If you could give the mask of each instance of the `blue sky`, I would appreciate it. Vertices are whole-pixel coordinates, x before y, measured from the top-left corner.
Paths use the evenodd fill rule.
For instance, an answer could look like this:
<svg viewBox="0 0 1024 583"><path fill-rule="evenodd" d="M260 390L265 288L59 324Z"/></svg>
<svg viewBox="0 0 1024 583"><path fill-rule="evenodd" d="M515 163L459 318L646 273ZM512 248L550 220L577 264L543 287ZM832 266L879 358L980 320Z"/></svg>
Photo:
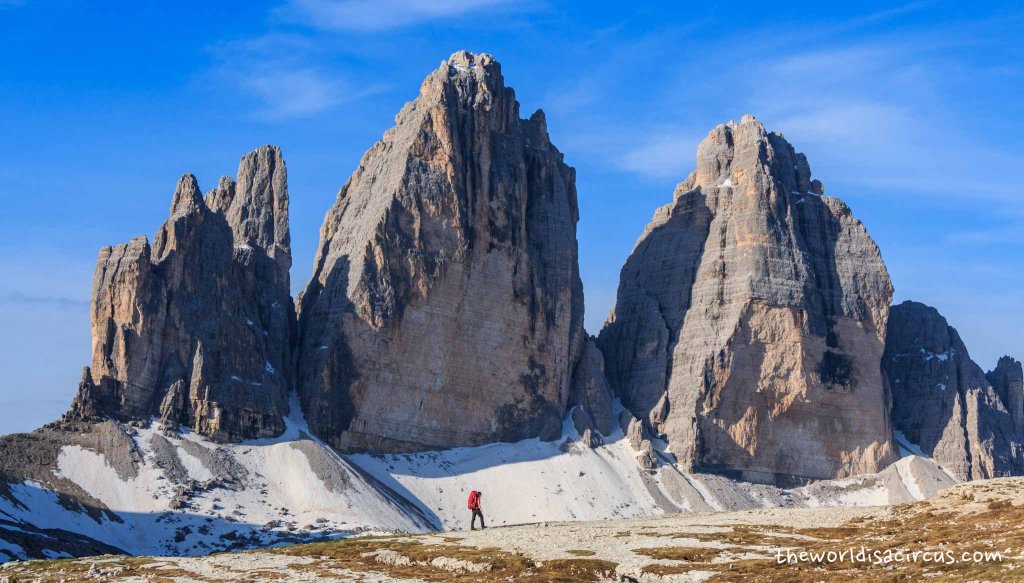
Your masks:
<svg viewBox="0 0 1024 583"><path fill-rule="evenodd" d="M294 257L293 287L300 290L308 278L322 217L363 153L389 127L402 104L416 96L421 79L456 49L493 53L502 63L507 83L516 89L524 117L539 107L546 111L553 141L578 170L580 253L589 331L596 332L614 301L619 269L655 208L670 201L673 188L693 167L696 144L713 126L750 112L807 154L815 176L851 206L881 247L900 300L915 299L934 305L959 329L976 361L990 369L1004 352L1024 358L1024 176L1024 6L1019 2L822 3L567 3L539 0L278 0L262 2L91 3L68 0L0 0L0 282L0 433L32 429L64 412L90 355L88 301L97 249L155 231L165 217L177 176L192 171L206 190L223 174L234 174L239 156L266 142L282 146L289 170Z"/></svg>

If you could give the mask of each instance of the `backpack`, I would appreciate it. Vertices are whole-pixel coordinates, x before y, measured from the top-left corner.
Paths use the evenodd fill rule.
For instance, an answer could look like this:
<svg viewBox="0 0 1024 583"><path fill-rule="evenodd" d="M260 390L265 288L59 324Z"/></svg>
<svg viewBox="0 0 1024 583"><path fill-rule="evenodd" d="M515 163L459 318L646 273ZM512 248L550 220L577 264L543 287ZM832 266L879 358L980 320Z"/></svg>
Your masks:
<svg viewBox="0 0 1024 583"><path fill-rule="evenodd" d="M468 501L467 506L470 509L479 509L479 502L481 494L475 490L470 492Z"/></svg>

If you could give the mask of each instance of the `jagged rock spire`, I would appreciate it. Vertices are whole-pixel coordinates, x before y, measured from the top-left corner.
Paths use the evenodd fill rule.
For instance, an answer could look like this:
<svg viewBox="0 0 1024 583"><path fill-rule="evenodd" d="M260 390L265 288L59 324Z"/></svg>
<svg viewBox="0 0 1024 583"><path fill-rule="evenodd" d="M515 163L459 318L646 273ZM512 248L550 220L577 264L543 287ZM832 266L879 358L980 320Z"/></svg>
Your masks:
<svg viewBox="0 0 1024 583"><path fill-rule="evenodd" d="M172 217L189 213L206 207L196 179L194 175L186 173L179 178L172 200L170 211L170 216Z"/></svg>
<svg viewBox="0 0 1024 583"><path fill-rule="evenodd" d="M213 439L230 440L276 435L283 431L291 367L290 346L295 321L287 278L290 256L284 162L278 148L265 146L241 159L239 185L227 178L204 200L194 175L184 174L179 180L172 199L169 218L156 233L152 247L144 237L99 252L92 297L93 356L69 415L76 417L104 415L119 418L159 417L171 423L181 423Z"/></svg>

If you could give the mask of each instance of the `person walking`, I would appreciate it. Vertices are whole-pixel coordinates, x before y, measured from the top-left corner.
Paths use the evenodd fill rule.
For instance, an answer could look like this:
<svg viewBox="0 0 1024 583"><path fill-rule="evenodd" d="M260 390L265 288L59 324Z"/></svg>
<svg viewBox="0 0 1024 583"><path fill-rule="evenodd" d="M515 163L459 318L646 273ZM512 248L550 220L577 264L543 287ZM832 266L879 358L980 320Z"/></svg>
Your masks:
<svg viewBox="0 0 1024 583"><path fill-rule="evenodd" d="M482 493L474 490L470 492L467 507L472 511L471 530L476 530L475 523L478 516L479 516L481 524L481 529L486 528L484 521L484 517L481 508L481 501Z"/></svg>

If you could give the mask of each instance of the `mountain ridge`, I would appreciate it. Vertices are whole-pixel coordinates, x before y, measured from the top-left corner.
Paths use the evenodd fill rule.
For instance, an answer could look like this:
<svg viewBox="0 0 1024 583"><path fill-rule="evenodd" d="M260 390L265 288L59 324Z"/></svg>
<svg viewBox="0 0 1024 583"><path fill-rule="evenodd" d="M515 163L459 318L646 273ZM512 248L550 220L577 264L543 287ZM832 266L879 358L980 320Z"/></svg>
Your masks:
<svg viewBox="0 0 1024 583"><path fill-rule="evenodd" d="M971 362L955 331L937 312L908 324L902 306L891 307L893 289L878 246L844 203L826 194L804 155L750 115L714 128L698 148L696 168L679 185L639 238L622 272L617 306L598 338L585 334L576 230L579 214L574 170L551 142L541 109L525 120L495 58L461 51L441 63L345 182L322 225L313 277L297 298L290 297L291 242L287 172L280 148L265 145L241 158L235 180L226 176L204 196L193 174L179 178L166 220L153 236L100 250L91 300L92 358L66 416L33 432L0 438L0 559L108 552L191 554L379 532L462 528L464 491L483 488L500 521L570 520L784 506L894 504L919 500L961 480L1021 473L1024 384L1020 363L1007 356L988 374ZM924 335L942 352L954 337L963 361L915 352ZM948 392L940 389L947 361L968 379ZM946 418L945 398L952 394L962 416Z"/></svg>

